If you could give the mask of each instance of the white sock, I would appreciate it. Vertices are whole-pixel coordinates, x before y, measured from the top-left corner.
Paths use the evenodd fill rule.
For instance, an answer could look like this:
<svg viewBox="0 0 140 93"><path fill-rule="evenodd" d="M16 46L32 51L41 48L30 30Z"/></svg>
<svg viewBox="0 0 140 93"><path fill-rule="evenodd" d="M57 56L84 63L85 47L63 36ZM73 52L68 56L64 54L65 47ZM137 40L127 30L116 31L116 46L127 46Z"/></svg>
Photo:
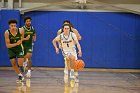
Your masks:
<svg viewBox="0 0 140 93"><path fill-rule="evenodd" d="M73 77L74 75L74 69L71 69L70 73Z"/></svg>
<svg viewBox="0 0 140 93"><path fill-rule="evenodd" d="M74 72L74 75L77 76L79 75L78 72Z"/></svg>
<svg viewBox="0 0 140 93"><path fill-rule="evenodd" d="M70 78L74 78L74 69L71 69L70 74Z"/></svg>
<svg viewBox="0 0 140 93"><path fill-rule="evenodd" d="M19 76L24 76L21 74L21 73L17 75Z"/></svg>
<svg viewBox="0 0 140 93"><path fill-rule="evenodd" d="M31 71L32 70L28 70L29 74Z"/></svg>
<svg viewBox="0 0 140 93"><path fill-rule="evenodd" d="M28 62L28 58L27 57L24 63L23 61L23 67L26 67Z"/></svg>

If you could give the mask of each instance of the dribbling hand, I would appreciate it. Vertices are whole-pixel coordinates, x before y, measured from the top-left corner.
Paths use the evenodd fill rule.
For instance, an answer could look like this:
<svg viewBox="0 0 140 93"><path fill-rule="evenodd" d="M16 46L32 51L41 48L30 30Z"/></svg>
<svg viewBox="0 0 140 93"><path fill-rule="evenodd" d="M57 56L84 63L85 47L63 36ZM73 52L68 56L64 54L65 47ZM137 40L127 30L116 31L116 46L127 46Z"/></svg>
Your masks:
<svg viewBox="0 0 140 93"><path fill-rule="evenodd" d="M56 48L56 54L59 54L59 50L60 49Z"/></svg>
<svg viewBox="0 0 140 93"><path fill-rule="evenodd" d="M82 57L82 52L80 50L78 53L79 58L80 57Z"/></svg>

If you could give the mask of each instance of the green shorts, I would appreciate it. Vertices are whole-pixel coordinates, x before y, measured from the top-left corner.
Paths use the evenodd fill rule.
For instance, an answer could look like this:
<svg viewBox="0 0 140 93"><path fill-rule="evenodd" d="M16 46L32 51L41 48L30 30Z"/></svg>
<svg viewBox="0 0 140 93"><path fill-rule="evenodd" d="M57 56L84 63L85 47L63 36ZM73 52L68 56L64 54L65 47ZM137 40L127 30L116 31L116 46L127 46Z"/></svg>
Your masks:
<svg viewBox="0 0 140 93"><path fill-rule="evenodd" d="M16 49L12 50L14 49L8 49L8 54L10 59L17 58L24 58L24 51L22 49L14 50Z"/></svg>
<svg viewBox="0 0 140 93"><path fill-rule="evenodd" d="M24 55L26 55L28 53L32 53L33 50L32 47L24 47Z"/></svg>

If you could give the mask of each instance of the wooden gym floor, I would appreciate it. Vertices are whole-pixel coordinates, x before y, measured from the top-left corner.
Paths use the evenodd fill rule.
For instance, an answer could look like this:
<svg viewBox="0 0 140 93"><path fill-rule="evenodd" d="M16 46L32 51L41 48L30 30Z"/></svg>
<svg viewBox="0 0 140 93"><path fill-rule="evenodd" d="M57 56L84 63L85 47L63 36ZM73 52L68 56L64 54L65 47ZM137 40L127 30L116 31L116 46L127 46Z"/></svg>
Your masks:
<svg viewBox="0 0 140 93"><path fill-rule="evenodd" d="M14 71L11 70L11 68L1 68L0 66L0 93L140 93L140 70L127 70L119 69L115 70L111 69L86 69L83 71L79 72L79 83L76 83L71 86L70 81L69 79L68 83L64 83L64 78L63 69L59 68L58 69L50 68L39 68L41 69L35 68L32 72L32 78L30 79L25 79L25 81L23 83L19 84L16 83L17 76Z"/></svg>

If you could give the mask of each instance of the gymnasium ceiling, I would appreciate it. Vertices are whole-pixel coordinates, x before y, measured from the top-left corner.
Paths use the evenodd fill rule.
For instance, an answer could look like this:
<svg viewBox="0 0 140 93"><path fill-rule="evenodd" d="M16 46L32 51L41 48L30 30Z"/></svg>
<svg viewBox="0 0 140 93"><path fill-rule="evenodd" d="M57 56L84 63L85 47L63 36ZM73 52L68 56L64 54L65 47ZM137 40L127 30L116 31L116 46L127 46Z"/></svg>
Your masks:
<svg viewBox="0 0 140 93"><path fill-rule="evenodd" d="M86 3L82 3L78 2L80 0L22 0L22 8L19 8L15 5L14 7L15 9L19 9L20 11L24 13L25 12L36 10L40 10L44 11L42 10L55 11L53 10L57 11L61 10L68 11L115 11L130 12L138 14L140 14L140 0L83 0L87 2ZM19 0L14 0L15 4L17 2L17 4Z"/></svg>
<svg viewBox="0 0 140 93"><path fill-rule="evenodd" d="M98 1L107 3L116 4L138 4L139 3L140 5L140 0L95 0ZM39 2L46 3L52 3L66 1L70 1L68 0L21 0L24 2L37 2L41 3ZM94 0L87 0L87 2L90 1L96 1ZM75 0L70 0L73 1L77 1ZM17 1L19 0L14 0Z"/></svg>

